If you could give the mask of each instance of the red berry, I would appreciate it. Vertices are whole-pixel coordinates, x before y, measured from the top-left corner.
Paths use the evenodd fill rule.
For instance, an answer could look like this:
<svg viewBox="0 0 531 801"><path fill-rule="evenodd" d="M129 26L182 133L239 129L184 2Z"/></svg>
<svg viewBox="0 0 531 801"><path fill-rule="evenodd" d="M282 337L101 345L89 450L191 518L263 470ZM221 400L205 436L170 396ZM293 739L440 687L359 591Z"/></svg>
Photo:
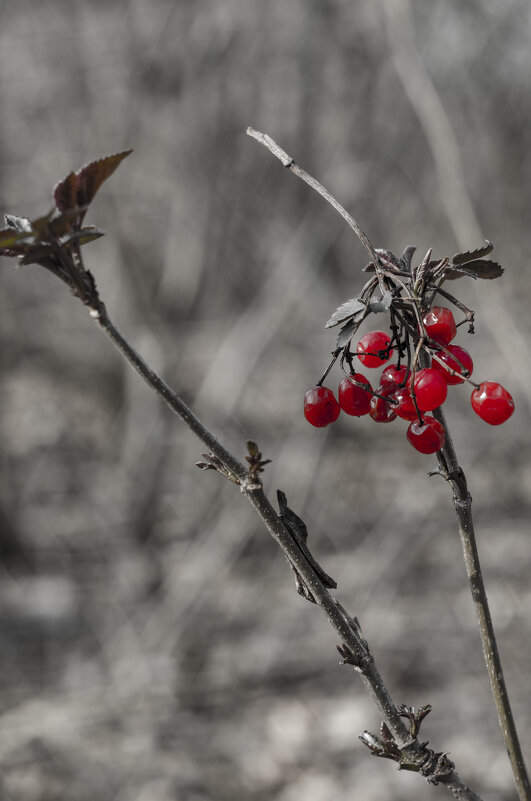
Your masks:
<svg viewBox="0 0 531 801"><path fill-rule="evenodd" d="M444 307L434 306L423 316L422 320L427 332L428 336L441 344L446 345L455 337L457 331L454 317L452 313L449 309Z"/></svg>
<svg viewBox="0 0 531 801"><path fill-rule="evenodd" d="M333 393L329 388L322 386L317 386L305 392L304 405L304 414L309 423L317 427L324 427L338 419L340 412L340 407Z"/></svg>
<svg viewBox="0 0 531 801"><path fill-rule="evenodd" d="M447 369L439 362L432 358L432 367L440 373L448 385L453 385L463 383L465 379L461 376L466 372L468 378L472 373L473 369L473 362L469 353L462 347L455 345L449 345L448 348L449 353L442 351L437 351L437 356L447 365L449 369ZM454 370L461 375L452 374L448 370ZM456 357L452 359L452 355Z"/></svg>
<svg viewBox="0 0 531 801"><path fill-rule="evenodd" d="M380 384L384 386L393 384L397 386L405 383L409 374L406 364L399 367L397 365L388 365L382 372L380 379Z"/></svg>
<svg viewBox="0 0 531 801"><path fill-rule="evenodd" d="M395 390L393 397L398 403L394 408L397 416L406 420L410 420L419 419L408 387L404 386Z"/></svg>
<svg viewBox="0 0 531 801"><path fill-rule="evenodd" d="M425 416L423 420L422 424L417 420L410 423L406 433L407 438L411 445L418 451L425 454L431 454L441 449L445 443L445 432L441 423L431 416Z"/></svg>
<svg viewBox="0 0 531 801"><path fill-rule="evenodd" d="M389 349L390 341L389 335L382 331L372 331L363 336L358 343L357 350L357 354L362 354L359 358L361 363L368 368L378 367L388 361L394 350Z"/></svg>
<svg viewBox="0 0 531 801"><path fill-rule="evenodd" d="M372 396L371 401L370 417L376 422L386 423L393 421L396 417L395 404L387 402L385 398L393 399L394 387L384 387L380 386L377 391L383 398Z"/></svg>
<svg viewBox="0 0 531 801"><path fill-rule="evenodd" d="M362 416L370 413L371 393L357 384L353 384L352 380L368 386L369 390L373 390L367 379L361 373L353 373L349 378L345 377L341 382L339 386L338 395L339 404L342 410L350 415L357 416Z"/></svg>
<svg viewBox="0 0 531 801"><path fill-rule="evenodd" d="M514 412L515 406L512 396L503 386L496 382L487 381L481 383L478 389L473 390L471 398L472 409L486 422L492 425L499 425L506 421Z"/></svg>
<svg viewBox="0 0 531 801"><path fill-rule="evenodd" d="M440 406L446 400L447 394L447 386L446 382L440 373L433 368L425 368L416 373L414 381L414 388L417 405L421 411L430 411Z"/></svg>

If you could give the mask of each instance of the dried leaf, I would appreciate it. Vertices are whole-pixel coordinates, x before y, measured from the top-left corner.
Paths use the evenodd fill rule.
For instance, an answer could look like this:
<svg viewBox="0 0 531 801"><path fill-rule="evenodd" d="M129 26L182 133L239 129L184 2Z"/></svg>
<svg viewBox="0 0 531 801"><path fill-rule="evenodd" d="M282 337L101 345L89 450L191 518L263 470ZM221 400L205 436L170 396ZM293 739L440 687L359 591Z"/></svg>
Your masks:
<svg viewBox="0 0 531 801"><path fill-rule="evenodd" d="M337 583L323 569L317 562L307 547L308 532L304 522L288 505L285 493L281 490L277 490L277 497L280 513L280 518L303 554L308 563L316 573L324 586L330 589L336 589Z"/></svg>
<svg viewBox="0 0 531 801"><path fill-rule="evenodd" d="M498 263L488 260L479 259L474 261L467 262L463 265L454 269L450 268L444 272L444 279L454 280L466 275L475 279L479 278L491 280L499 277L503 274L504 270Z"/></svg>
<svg viewBox="0 0 531 801"><path fill-rule="evenodd" d="M338 307L332 316L327 322L325 328L331 328L345 321L361 312L365 314L366 308L365 303L358 298L354 298L345 302Z"/></svg>
<svg viewBox="0 0 531 801"><path fill-rule="evenodd" d="M456 266L459 265L482 258L490 253L493 249L493 245L490 241L486 240L486 245L482 248L472 251L457 254L452 257L452 266Z"/></svg>

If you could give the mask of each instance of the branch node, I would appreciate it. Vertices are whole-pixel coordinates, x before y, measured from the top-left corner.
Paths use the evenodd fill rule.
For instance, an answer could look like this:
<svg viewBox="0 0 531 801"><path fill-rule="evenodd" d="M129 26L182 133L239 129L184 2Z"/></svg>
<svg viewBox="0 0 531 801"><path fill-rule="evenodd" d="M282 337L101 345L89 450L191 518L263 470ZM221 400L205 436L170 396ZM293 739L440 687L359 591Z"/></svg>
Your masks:
<svg viewBox="0 0 531 801"><path fill-rule="evenodd" d="M246 444L249 456L244 457L249 464L249 475L251 482L246 488L250 491L260 489L262 485L259 474L263 472L265 465L271 463L272 459L262 459L262 454L257 443L249 439ZM245 491L243 487L241 491Z"/></svg>
<svg viewBox="0 0 531 801"><path fill-rule="evenodd" d="M201 454L203 458L203 461L199 461L194 464L201 470L215 470L229 480L238 485L242 485L240 479L232 473L214 453L210 452Z"/></svg>

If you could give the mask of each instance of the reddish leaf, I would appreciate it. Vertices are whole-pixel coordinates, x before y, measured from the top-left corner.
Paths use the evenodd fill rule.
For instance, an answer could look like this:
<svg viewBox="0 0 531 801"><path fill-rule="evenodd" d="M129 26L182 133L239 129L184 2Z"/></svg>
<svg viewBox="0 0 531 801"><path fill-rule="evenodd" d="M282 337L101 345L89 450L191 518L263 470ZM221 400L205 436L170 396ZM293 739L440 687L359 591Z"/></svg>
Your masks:
<svg viewBox="0 0 531 801"><path fill-rule="evenodd" d="M59 211L64 212L74 209L77 204L77 178L76 173L72 172L55 186L53 194L55 205Z"/></svg>
<svg viewBox="0 0 531 801"><path fill-rule="evenodd" d="M72 230L72 223L78 219L80 212L85 211L87 208L77 208L77 207L66 212L62 213L56 217L50 220L48 228L49 228L50 233L57 237L62 236Z"/></svg>
<svg viewBox="0 0 531 801"><path fill-rule="evenodd" d="M133 150L128 150L121 153L106 157L90 163L81 169L77 174L77 202L78 206L88 206L92 201L99 188L105 180L111 176L123 159L127 157Z"/></svg>
<svg viewBox="0 0 531 801"><path fill-rule="evenodd" d="M123 159L127 157L133 150L129 150L94 161L84 166L76 173L72 172L56 185L54 192L54 199L57 209L62 212L67 212L77 208L85 207L80 213L80 220L84 217L86 209L93 199L99 188L106 179L111 176Z"/></svg>

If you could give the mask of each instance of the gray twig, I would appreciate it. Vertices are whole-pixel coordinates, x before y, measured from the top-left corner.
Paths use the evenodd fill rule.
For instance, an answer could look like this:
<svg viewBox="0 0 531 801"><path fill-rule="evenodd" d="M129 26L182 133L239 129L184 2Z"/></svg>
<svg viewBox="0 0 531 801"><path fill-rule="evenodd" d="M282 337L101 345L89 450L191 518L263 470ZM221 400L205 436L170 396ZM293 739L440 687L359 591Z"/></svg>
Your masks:
<svg viewBox="0 0 531 801"><path fill-rule="evenodd" d="M263 145L287 168L324 198L341 216L353 230L366 249L376 269L383 296L385 290L383 279L379 271L379 257L373 245L358 223L334 197L315 179L296 163L294 159L290 156L268 135L247 127L246 133Z"/></svg>
<svg viewBox="0 0 531 801"><path fill-rule="evenodd" d="M469 581L491 687L500 725L513 772L520 801L529 801L531 797L531 788L506 686L483 577L475 535L472 514L472 498L468 490L465 474L459 464L450 434L441 408L432 411L433 416L445 427L446 441L441 451L437 452L439 464L439 473L446 479L453 491L453 499L463 551L465 565Z"/></svg>

